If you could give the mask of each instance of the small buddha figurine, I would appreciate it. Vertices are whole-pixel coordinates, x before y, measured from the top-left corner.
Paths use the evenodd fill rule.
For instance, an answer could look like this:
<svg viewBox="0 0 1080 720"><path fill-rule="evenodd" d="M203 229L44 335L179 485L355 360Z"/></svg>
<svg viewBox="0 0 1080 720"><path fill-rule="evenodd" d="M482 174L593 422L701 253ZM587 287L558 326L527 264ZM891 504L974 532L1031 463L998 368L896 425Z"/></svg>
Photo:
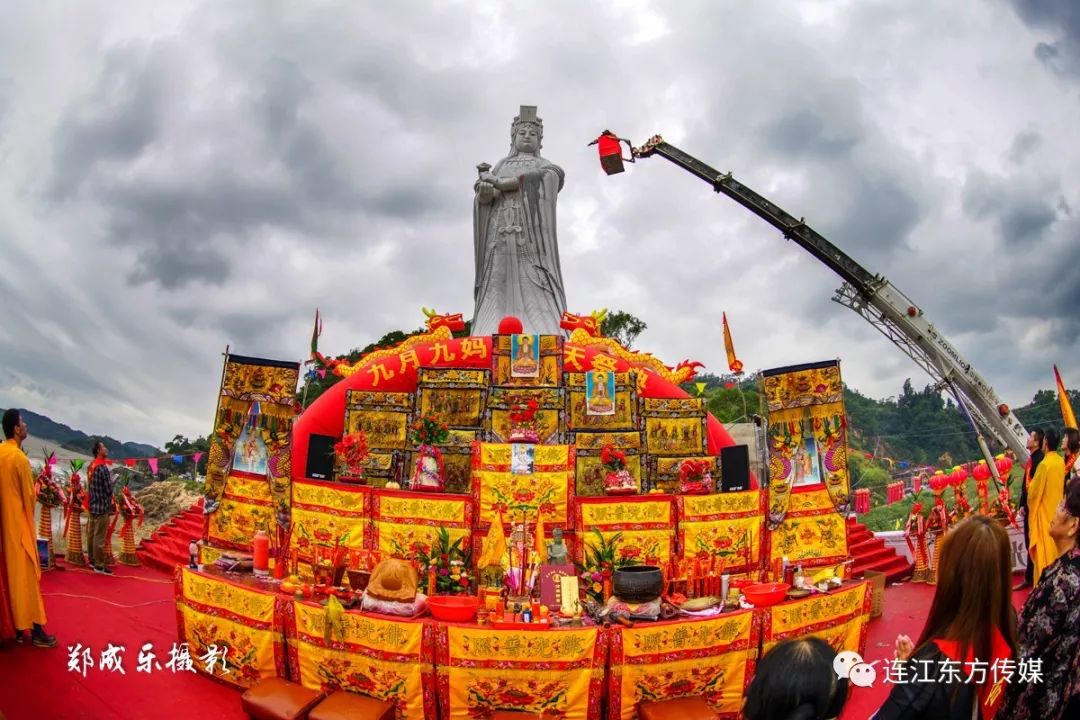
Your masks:
<svg viewBox="0 0 1080 720"><path fill-rule="evenodd" d="M563 539L563 530L557 526L553 531L553 539L547 545L547 563L553 565L563 565L568 564L568 551Z"/></svg>

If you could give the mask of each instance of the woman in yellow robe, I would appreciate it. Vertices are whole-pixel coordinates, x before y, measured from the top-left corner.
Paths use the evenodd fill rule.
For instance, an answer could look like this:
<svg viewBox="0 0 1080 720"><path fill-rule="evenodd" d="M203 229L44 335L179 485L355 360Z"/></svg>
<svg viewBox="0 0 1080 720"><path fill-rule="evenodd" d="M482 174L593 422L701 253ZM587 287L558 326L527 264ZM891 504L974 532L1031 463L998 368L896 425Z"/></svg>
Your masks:
<svg viewBox="0 0 1080 720"><path fill-rule="evenodd" d="M1028 504L1026 521L1029 529L1030 557L1034 566L1033 583L1038 584L1042 571L1056 559L1059 554L1055 540L1051 537L1049 527L1063 498L1065 471L1064 459L1057 452L1060 438L1056 430L1049 429L1045 431L1042 448L1044 456L1037 468L1028 490Z"/></svg>
<svg viewBox="0 0 1080 720"><path fill-rule="evenodd" d="M29 460L20 447L27 434L26 426L16 410L12 409L4 413L3 428L6 439L0 446L0 530L2 534L11 614L17 633L32 629L31 638L35 646L52 647L56 645L56 638L45 633L46 614L39 584L41 573L37 551L34 512L36 498Z"/></svg>

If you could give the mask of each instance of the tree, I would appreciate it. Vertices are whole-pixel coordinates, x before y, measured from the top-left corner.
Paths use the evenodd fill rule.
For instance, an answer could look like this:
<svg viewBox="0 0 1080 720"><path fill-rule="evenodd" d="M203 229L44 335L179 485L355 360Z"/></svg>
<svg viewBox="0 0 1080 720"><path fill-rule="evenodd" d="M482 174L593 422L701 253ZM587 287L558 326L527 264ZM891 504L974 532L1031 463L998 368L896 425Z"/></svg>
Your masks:
<svg viewBox="0 0 1080 720"><path fill-rule="evenodd" d="M601 324L600 330L603 335L614 339L627 348L631 348L633 342L647 327L646 322L627 312L618 310L607 314Z"/></svg>
<svg viewBox="0 0 1080 720"><path fill-rule="evenodd" d="M201 475L205 475L209 454L209 441L207 437L201 436L192 441L185 436L178 434L164 445L164 452L171 456L185 456L182 463L177 464L170 459L160 464L159 468L162 474L166 475L191 473ZM194 458L190 456L198 452L204 453L199 460L198 464L194 463Z"/></svg>

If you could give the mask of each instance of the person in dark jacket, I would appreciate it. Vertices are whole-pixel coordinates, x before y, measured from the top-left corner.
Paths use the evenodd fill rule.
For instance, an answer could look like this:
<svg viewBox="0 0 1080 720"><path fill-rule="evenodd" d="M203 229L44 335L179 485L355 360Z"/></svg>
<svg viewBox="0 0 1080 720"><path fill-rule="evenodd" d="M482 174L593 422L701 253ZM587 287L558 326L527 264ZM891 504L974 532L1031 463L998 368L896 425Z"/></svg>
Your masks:
<svg viewBox="0 0 1080 720"><path fill-rule="evenodd" d="M1012 589L1019 590L1032 587L1033 581L1034 565L1030 556L1030 544L1028 510L1028 486L1043 456L1042 448L1044 435L1043 430L1036 428L1031 432L1027 445L1029 457L1021 487L1018 507L1023 513L1023 528L1025 548L1028 553L1028 561L1026 565L1024 581Z"/></svg>
<svg viewBox="0 0 1080 720"><path fill-rule="evenodd" d="M825 641L815 636L784 641L776 645L759 661L754 676L747 689L744 710L745 720L830 720L839 716L847 698L847 679L840 679L833 667L837 652Z"/></svg>
<svg viewBox="0 0 1080 720"><path fill-rule="evenodd" d="M1061 554L1045 571L1021 610L1018 629L1019 647L1023 658L1040 659L1041 676L1037 682L1015 680L1009 684L1000 713L1002 718L1013 720L1066 720L1080 717L1080 479L1074 479L1050 526L1050 532Z"/></svg>
<svg viewBox="0 0 1080 720"><path fill-rule="evenodd" d="M112 575L112 570L108 567L105 546L108 525L110 517L114 512L113 483L107 460L108 451L104 443L97 440L93 446L93 459L88 470L90 519L88 525L88 544L91 566L97 572Z"/></svg>
<svg viewBox="0 0 1080 720"><path fill-rule="evenodd" d="M914 644L905 636L897 637L897 665L893 669L894 682L890 694L875 716L874 720L991 720L1001 702L1007 681L1005 672L990 672L991 667L1003 668L1017 657L1016 615L1011 603L1011 549L1008 535L1002 526L986 516L976 515L963 520L945 536L938 583L926 622L918 641Z"/></svg>

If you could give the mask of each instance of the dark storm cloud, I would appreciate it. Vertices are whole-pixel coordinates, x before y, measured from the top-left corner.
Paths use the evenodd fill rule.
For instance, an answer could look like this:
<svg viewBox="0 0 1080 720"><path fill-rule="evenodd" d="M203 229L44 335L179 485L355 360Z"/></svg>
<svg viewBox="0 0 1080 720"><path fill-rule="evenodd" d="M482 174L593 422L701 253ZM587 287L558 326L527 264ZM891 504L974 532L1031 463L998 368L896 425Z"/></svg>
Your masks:
<svg viewBox="0 0 1080 720"><path fill-rule="evenodd" d="M101 164L134 160L158 133L161 104L169 79L166 54L161 52L161 46L141 43L130 43L109 50L102 59L96 82L86 96L75 102L58 124L55 134L53 164L50 191L54 198L61 201L71 199L96 172Z"/></svg>
<svg viewBox="0 0 1080 720"><path fill-rule="evenodd" d="M1054 39L1050 41L1041 41L1036 44L1034 51L1036 57L1055 72L1068 74L1080 79L1080 4L1072 0L1010 0L1011 4L1024 22L1037 29L1049 31Z"/></svg>
<svg viewBox="0 0 1080 720"><path fill-rule="evenodd" d="M1016 135L1008 152L1008 157L1011 162L1018 164L1023 163L1033 152L1039 148L1042 142L1042 138L1040 134L1030 130L1026 130Z"/></svg>
<svg viewBox="0 0 1080 720"><path fill-rule="evenodd" d="M1053 194L1041 195L1031 183L992 177L984 173L976 172L968 176L963 195L963 207L966 214L974 220L993 220L999 237L1008 244L1022 248L1030 248L1038 243L1057 218L1056 199Z"/></svg>
<svg viewBox="0 0 1080 720"><path fill-rule="evenodd" d="M252 68L244 98L232 106L232 116L219 115L210 102L185 121L184 107L200 99L189 95L198 84L192 70L175 60L180 45L163 42L132 44L111 51L102 63L93 91L71 104L57 128L51 194L58 201L77 196L102 207L107 241L132 250L134 262L127 276L135 283L153 283L172 291L196 282L221 285L233 274L222 246L251 243L256 235L271 229L301 233L320 243L342 244L341 226L360 217L414 219L443 212L449 204L443 194L420 188L392 168L376 177L368 171L387 167L392 158L376 140L363 144L352 154L335 149L329 133L317 123L315 85L301 64L287 55L297 48L288 46ZM179 167L157 170L152 163L171 154ZM170 122L162 118L172 109L178 113Z"/></svg>
<svg viewBox="0 0 1080 720"><path fill-rule="evenodd" d="M765 142L773 147L777 152L796 157L806 154L825 156L848 155L860 139L844 133L833 134L835 131L827 127L822 118L814 112L804 108L779 119L765 130Z"/></svg>

